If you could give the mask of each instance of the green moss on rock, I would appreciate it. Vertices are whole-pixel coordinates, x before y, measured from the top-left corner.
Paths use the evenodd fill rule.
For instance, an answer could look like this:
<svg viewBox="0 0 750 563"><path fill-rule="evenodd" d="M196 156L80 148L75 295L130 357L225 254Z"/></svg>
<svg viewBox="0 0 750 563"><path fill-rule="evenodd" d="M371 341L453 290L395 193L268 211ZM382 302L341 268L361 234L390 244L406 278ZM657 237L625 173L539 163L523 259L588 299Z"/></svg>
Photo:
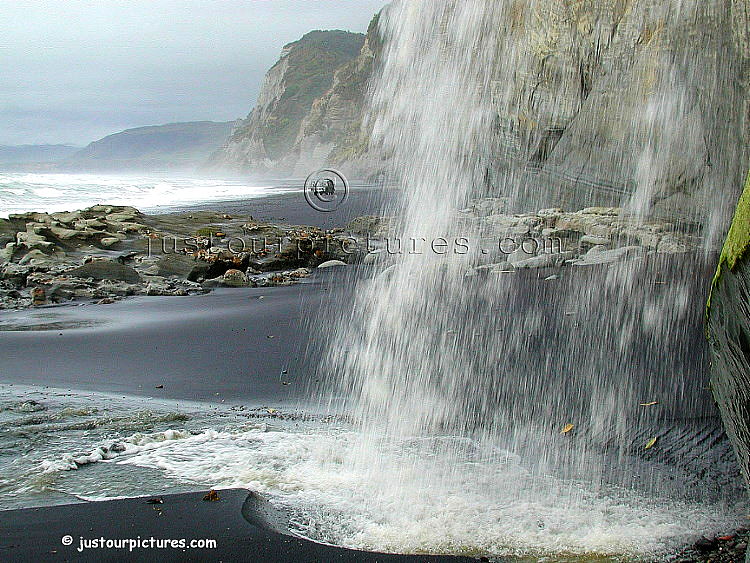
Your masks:
<svg viewBox="0 0 750 563"><path fill-rule="evenodd" d="M743 192L740 197L736 210L735 215L723 247L712 283L712 287L707 304L707 315L710 314L711 297L714 289L721 278L724 267L733 271L739 260L747 253L750 246L750 175L749 173Z"/></svg>

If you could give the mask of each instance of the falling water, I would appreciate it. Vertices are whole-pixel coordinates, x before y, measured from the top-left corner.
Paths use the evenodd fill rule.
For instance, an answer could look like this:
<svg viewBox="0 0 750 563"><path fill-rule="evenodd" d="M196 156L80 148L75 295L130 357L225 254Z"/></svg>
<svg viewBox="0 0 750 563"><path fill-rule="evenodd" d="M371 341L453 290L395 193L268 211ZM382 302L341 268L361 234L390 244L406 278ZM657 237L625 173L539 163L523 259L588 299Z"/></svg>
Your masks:
<svg viewBox="0 0 750 563"><path fill-rule="evenodd" d="M732 77L737 65L729 30L730 4L689 1L463 1L395 1L381 16L382 55L372 97L372 144L387 156L404 197L383 214L395 217L387 251L393 264L358 282L355 305L342 315L330 340L326 366L336 394L355 417L361 435L343 462L348 471L364 476L370 492L362 502L372 521L362 543L382 549L505 554L585 552L638 554L669 546L732 521L734 508L724 504L735 479L733 462L708 393L701 313L713 248L740 184L742 107ZM533 270L466 276L470 267L503 261L496 240L545 227L540 207L564 207L569 211L596 205L620 205L636 227L659 217L701 241L703 252L651 255L598 268L564 268L559 279L543 280ZM516 217L510 220L498 210L483 218L458 211L487 196Z"/></svg>

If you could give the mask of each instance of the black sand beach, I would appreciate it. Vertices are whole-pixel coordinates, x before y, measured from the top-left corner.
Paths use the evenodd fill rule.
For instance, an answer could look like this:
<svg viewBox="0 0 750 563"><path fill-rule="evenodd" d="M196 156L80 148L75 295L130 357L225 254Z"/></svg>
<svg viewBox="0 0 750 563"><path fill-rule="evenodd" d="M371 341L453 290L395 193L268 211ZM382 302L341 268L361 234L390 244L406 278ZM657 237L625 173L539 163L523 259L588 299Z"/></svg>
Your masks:
<svg viewBox="0 0 750 563"><path fill-rule="evenodd" d="M181 297L137 296L105 305L65 305L4 312L0 315L0 383L67 388L73 393L100 392L139 397L256 406L299 405L314 374L319 358L314 348L315 330L325 329L328 308L347 308L352 280L367 267L351 266L318 271L295 286L216 289L207 294ZM247 490L222 491L220 502L202 502L204 491L164 496L164 504L152 505L140 498L0 512L0 560L152 560L155 556L167 560L308 561L434 561L463 559L373 554L335 548L284 535L263 526L261 517L246 506ZM283 194L261 200L206 205L199 208L292 223L337 227L357 216L378 213L372 192L363 191L337 214L325 215L307 207L299 194ZM719 478L727 473L728 450L706 393L698 393L702 399L692 406L705 416L705 424L695 425L680 408L679 400L669 406L668 420L660 420L656 429L662 434L664 460L707 437L721 445L722 455L711 463ZM217 549L208 551L148 550L126 554L119 550L75 551L79 538L216 538ZM532 272L516 274L517 283L529 289L522 300L508 305L508 312L538 308L557 323L560 334L570 334L570 318L560 314L562 292ZM688 336L696 344L686 356L684 369L700 369L702 336L698 322ZM578 274L560 283L591 287L597 286L596 274ZM644 396L670 396L669 390L644 389ZM667 361L671 351L662 349L651 361ZM61 538L68 533L75 538L72 547L61 546ZM495 283L491 279L467 282L467 292L476 284ZM691 428L687 435L679 433L684 424ZM670 267L659 263L659 270Z"/></svg>
<svg viewBox="0 0 750 563"><path fill-rule="evenodd" d="M218 490L219 500L214 502L202 501L204 493L163 496L161 504L149 504L147 498L140 498L46 508L36 508L3 513L0 519L0 561L239 561L258 562L277 561L300 562L427 562L450 561L459 563L479 560L465 557L414 556L371 553L333 547L278 533L262 526L263 514L258 513L248 490ZM78 551L82 538L87 541L96 539L115 540L185 539L188 545L192 540L216 540L216 548L134 548L86 549ZM63 545L64 536L71 536L71 546Z"/></svg>
<svg viewBox="0 0 750 563"><path fill-rule="evenodd" d="M341 292L330 291L335 272L320 271L300 284L284 287L217 289L208 294L185 297L134 297L106 305L67 305L3 312L0 316L0 355L3 359L0 383L57 387L76 393L99 392L164 399L255 405L288 403L300 397L315 366L315 358L301 354L308 339L305 319L315 319L320 308L332 299L341 299ZM151 560L156 556L163 560L340 561L442 560L447 559L368 554L325 546L251 526L241 513L248 491L221 491L221 502L201 502L203 493L167 496L157 512L141 498L7 511L0 518L0 559L21 561L44 560ZM195 206L188 209L212 209L264 219L330 227L343 225L354 217L376 212L373 190L353 190L345 207L327 215L308 207L301 194L281 194L266 199ZM74 550L78 537L197 537L217 539L218 549L188 553L180 550L127 553L116 550L96 550L80 553ZM72 547L61 546L60 537L69 533L77 539Z"/></svg>
<svg viewBox="0 0 750 563"><path fill-rule="evenodd" d="M287 287L220 289L205 295L182 297L137 297L106 305L66 306L4 313L0 318L0 353L4 359L0 381L178 399L257 402L288 399L296 393L308 368L298 351L304 344L302 317L313 313L327 295L325 275L302 284Z"/></svg>

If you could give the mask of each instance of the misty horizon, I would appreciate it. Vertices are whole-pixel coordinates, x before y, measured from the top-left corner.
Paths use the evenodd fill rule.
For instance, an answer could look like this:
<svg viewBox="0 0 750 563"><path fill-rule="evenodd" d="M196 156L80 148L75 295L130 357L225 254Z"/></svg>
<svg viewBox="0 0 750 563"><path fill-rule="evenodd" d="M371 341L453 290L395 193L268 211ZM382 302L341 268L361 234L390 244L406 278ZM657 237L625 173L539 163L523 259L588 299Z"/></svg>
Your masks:
<svg viewBox="0 0 750 563"><path fill-rule="evenodd" d="M201 121L225 122L245 118L254 106L266 71L276 62L283 46L316 29L338 29L363 33L374 14L386 3L381 0L297 2L282 0L271 2L226 2L219 4L199 0L191 2L180 2L111 4L50 2L43 5L27 2L6 3L0 19L6 32L0 42L6 63L6 76L11 77L0 97L0 118L4 126L0 135L0 145L63 145L83 147L96 140L127 129L173 123Z"/></svg>

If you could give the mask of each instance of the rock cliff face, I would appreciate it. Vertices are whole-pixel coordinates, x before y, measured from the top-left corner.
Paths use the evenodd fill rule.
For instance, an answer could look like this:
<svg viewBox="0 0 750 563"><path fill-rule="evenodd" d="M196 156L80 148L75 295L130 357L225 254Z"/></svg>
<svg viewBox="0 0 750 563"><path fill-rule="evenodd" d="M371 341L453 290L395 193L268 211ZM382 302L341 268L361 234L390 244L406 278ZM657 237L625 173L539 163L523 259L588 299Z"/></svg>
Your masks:
<svg viewBox="0 0 750 563"><path fill-rule="evenodd" d="M332 153L350 144L357 134L363 106L364 84L359 84L357 76L367 74L365 58L361 53L367 49L364 35L340 31L313 31L283 48L280 59L267 73L256 106L249 115L233 132L224 146L212 156L209 166L259 174L286 174L305 175L327 160Z"/></svg>
<svg viewBox="0 0 750 563"><path fill-rule="evenodd" d="M712 369L711 386L720 409L726 430L732 441L746 482L750 487L750 177L737 207L733 223L723 249L707 308L707 325L712 357Z"/></svg>
<svg viewBox="0 0 750 563"><path fill-rule="evenodd" d="M494 66L487 69L488 91L497 118L493 143L467 156L486 160L486 193L478 195L511 197L522 211L544 207L624 206L636 214L697 227L714 242L720 241L737 197L747 157L747 127L750 56L747 9L741 0L702 2L695 0L583 0L571 3L554 0L516 0L498 11L499 40ZM364 36L339 32L313 32L284 48L280 61L270 70L256 107L211 160L211 165L245 172L302 176L327 163L359 178L372 177L386 169L387 157L368 133L367 87L390 87L378 82L378 62L383 54L377 15ZM443 29L432 39L439 48L454 48Z"/></svg>
<svg viewBox="0 0 750 563"><path fill-rule="evenodd" d="M746 158L744 138L746 107L744 86L747 81L746 15L741 3L655 0L621 0L566 2L541 0L533 2L511 2L501 24L506 27L498 59L510 64L497 65L493 78L493 93L498 116L497 144L488 167L499 185L514 185L519 201L570 207L581 205L625 205L640 214L702 224L715 239L725 227L738 194Z"/></svg>

